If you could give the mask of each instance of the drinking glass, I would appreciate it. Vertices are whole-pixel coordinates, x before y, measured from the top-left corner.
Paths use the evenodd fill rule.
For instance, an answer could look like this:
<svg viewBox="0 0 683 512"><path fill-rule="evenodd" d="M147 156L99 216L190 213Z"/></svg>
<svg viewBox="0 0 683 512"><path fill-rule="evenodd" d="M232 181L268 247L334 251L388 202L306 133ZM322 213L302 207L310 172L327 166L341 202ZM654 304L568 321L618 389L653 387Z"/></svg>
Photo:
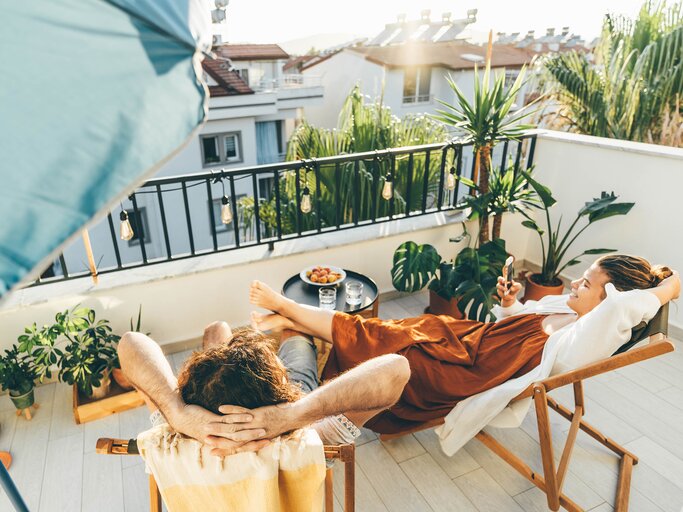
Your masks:
<svg viewBox="0 0 683 512"><path fill-rule="evenodd" d="M320 288L319 293L319 307L322 309L327 309L334 310L336 307L336 289L334 288L324 287L326 288Z"/></svg>
<svg viewBox="0 0 683 512"><path fill-rule="evenodd" d="M362 304L363 283L356 281L350 281L345 284L346 292L346 303L350 305L355 306Z"/></svg>

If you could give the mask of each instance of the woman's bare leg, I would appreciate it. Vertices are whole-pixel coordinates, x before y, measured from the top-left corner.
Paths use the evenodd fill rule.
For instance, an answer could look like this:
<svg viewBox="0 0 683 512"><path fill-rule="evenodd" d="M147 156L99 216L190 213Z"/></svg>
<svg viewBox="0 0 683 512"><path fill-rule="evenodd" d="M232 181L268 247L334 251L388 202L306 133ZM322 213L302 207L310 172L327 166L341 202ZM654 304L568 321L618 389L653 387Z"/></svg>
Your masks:
<svg viewBox="0 0 683 512"><path fill-rule="evenodd" d="M302 334L313 336L314 334L292 320L276 313L268 314L264 314L253 311L251 314L251 326L255 329L262 331L273 331L277 332L282 331L295 331Z"/></svg>
<svg viewBox="0 0 683 512"><path fill-rule="evenodd" d="M326 310L311 306L299 304L279 294L260 281L253 281L250 290L250 303L259 307L270 310L290 320L297 325L295 329L332 343L332 320L336 311Z"/></svg>

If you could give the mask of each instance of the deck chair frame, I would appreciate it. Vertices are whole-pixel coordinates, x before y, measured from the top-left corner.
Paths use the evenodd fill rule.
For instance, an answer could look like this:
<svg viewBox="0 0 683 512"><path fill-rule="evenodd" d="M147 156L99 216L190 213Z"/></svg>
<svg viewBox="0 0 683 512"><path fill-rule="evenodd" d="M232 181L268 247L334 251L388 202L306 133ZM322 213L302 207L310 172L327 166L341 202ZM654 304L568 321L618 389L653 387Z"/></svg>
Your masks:
<svg viewBox="0 0 683 512"><path fill-rule="evenodd" d="M668 312L665 306L648 326L640 343L647 342L643 345L567 372L555 375L531 384L511 401L511 403L527 398L534 399L543 470L541 476L509 449L483 430L477 434L476 438L546 494L549 509L555 511L562 507L570 512L579 512L584 510L562 492L563 485L578 432L582 431L615 453L620 459L619 474L614 507L615 512L624 512L628 511L632 469L639 460L634 454L603 434L596 428L584 420L585 409L583 380L674 351L673 342L666 337ZM559 463L556 467L549 416L550 408L571 423ZM574 411L560 404L547 394L549 391L572 384L574 399ZM380 440L388 440L444 424L442 417L400 434L380 434Z"/></svg>
<svg viewBox="0 0 683 512"><path fill-rule="evenodd" d="M351 444L341 445L324 445L325 457L329 459L339 459L344 465L344 508L345 512L355 512L355 445ZM107 438L98 438L96 445L96 452L100 454L127 455L139 455L135 438L130 440ZM150 512L162 512L162 500L160 491L153 475L149 474ZM327 468L325 482L325 512L333 512L334 508L333 479L333 468Z"/></svg>

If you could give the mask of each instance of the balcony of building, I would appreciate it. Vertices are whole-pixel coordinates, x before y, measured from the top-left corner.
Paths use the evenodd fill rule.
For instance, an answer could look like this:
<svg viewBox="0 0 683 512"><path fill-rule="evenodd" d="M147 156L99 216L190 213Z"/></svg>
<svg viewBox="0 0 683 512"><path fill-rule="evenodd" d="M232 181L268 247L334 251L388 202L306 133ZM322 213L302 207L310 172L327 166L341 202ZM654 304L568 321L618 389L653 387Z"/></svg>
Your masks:
<svg viewBox="0 0 683 512"><path fill-rule="evenodd" d="M117 209L89 229L99 270L99 284L93 283L80 245L70 246L38 283L12 293L0 312L0 349L10 346L26 325L48 323L56 313L79 303L95 309L119 331L128 330L129 320L142 304L144 327L162 345L176 372L192 348L197 348L204 325L219 318L241 326L249 323L248 284L257 278L279 289L287 278L310 264L326 263L361 272L376 281L380 294L379 316L386 319L420 315L427 304L426 292L407 295L394 291L390 273L394 249L406 240L435 245L440 254L452 257L465 245L448 241L460 232L467 213L455 207L468 190L444 188L444 172L451 165L465 178L472 173L471 148L455 142L298 162L285 162L257 167L150 180L124 203L136 236L128 241L120 240ZM665 147L554 132L538 132L520 142L501 142L494 151L493 163L510 162L509 173L535 165L534 177L550 188L558 202L553 209L554 218L572 219L579 207L604 191L613 191L624 201L636 202L632 211L587 230L574 247L577 253L596 247L610 247L679 269L683 268L681 240L683 208L678 198L683 182L683 150ZM17 417L8 398L0 400L0 449L11 449L15 459L10 472L32 510L58 511L65 510L134 511L147 509L148 487L140 458L103 457L94 452L97 437L133 437L149 427L146 410L139 408L78 426L71 417L71 388L51 382L36 389L40 407L31 423ZM357 445L356 491L358 511L527 511L548 509L544 494L474 439L453 457L443 455L434 431L428 430L385 443L366 430ZM683 504L683 392L681 342L675 342L676 352L586 382L586 418L641 458L633 473L630 510L678 512ZM564 487L584 510L603 512L614 509L618 470L614 455L580 432ZM507 250L516 256L520 268L536 269L542 260L538 242L517 216L506 215L502 228ZM530 412L519 429L489 429L538 471L542 469L534 415ZM389 170L394 175L394 197L363 212L353 192L343 204L341 179L356 192L362 180L381 188ZM682 339L683 313L674 306L670 313L670 337ZM338 196L316 196L317 184L326 179L337 180ZM559 447L568 434L568 424L551 415L551 425ZM591 261L586 257L562 276L565 280L579 276ZM304 185L311 186L311 213L300 212ZM340 478L335 481L335 510L341 510L343 490ZM232 222L222 223L222 196L227 197ZM552 394L560 402L569 400L570 390L562 388ZM10 509L3 494L0 509Z"/></svg>

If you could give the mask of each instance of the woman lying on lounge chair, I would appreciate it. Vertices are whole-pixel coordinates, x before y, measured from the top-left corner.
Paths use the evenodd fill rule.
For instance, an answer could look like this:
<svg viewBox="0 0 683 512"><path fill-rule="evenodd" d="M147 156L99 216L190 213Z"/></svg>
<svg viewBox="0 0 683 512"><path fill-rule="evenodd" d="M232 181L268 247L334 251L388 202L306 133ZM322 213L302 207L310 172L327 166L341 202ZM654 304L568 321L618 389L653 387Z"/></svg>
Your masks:
<svg viewBox="0 0 683 512"><path fill-rule="evenodd" d="M322 377L330 378L372 357L388 353L399 353L410 361L411 377L398 403L371 419L366 426L377 432L390 434L406 432L434 419L446 417L446 425L439 431L445 451L453 453L504 410L510 400L533 381L610 356L630 338L632 328L642 321L649 321L663 304L679 296L680 284L678 274L665 267L651 265L642 258L623 255L608 255L597 260L580 279L573 281L569 295L546 297L537 302L530 301L523 305L515 299L522 286L515 282L507 291L501 278L498 290L502 305L493 309L498 321L487 323L430 315L398 320L363 319L359 317L298 304L278 294L259 281L253 283L250 294L252 304L275 312L268 315L252 313L253 327L263 330L290 328L333 342L332 349ZM257 420L243 428L256 428Z"/></svg>

